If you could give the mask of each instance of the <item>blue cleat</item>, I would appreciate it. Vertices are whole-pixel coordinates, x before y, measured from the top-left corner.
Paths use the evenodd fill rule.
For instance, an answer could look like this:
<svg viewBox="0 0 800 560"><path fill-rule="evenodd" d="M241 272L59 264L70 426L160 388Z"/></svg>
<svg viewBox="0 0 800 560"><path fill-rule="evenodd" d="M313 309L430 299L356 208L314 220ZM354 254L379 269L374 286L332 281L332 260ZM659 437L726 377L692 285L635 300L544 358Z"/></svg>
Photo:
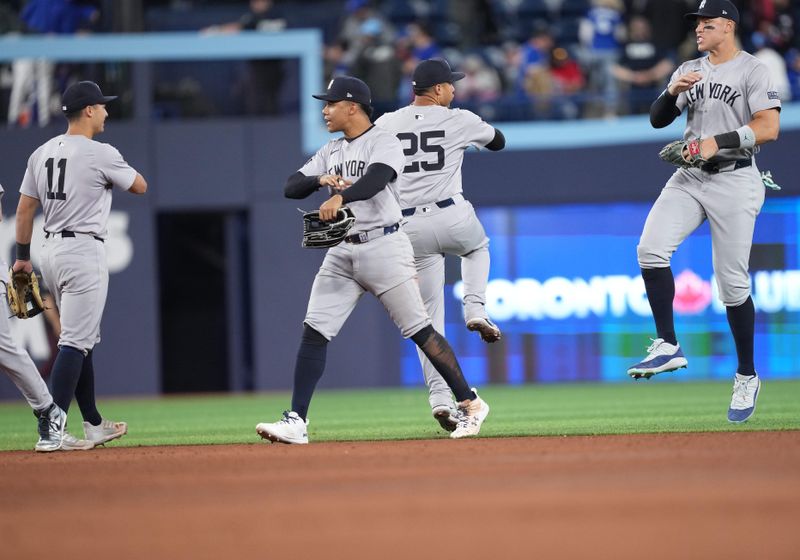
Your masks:
<svg viewBox="0 0 800 560"><path fill-rule="evenodd" d="M754 413L761 384L758 376L745 376L736 372L731 402L728 412L728 421L734 423L741 423L747 421Z"/></svg>
<svg viewBox="0 0 800 560"><path fill-rule="evenodd" d="M679 344L673 345L666 342L662 338L658 338L653 340L651 345L647 349L648 353L647 357L627 370L628 375L635 379L643 378L648 379L657 374L676 370L687 367L688 363Z"/></svg>

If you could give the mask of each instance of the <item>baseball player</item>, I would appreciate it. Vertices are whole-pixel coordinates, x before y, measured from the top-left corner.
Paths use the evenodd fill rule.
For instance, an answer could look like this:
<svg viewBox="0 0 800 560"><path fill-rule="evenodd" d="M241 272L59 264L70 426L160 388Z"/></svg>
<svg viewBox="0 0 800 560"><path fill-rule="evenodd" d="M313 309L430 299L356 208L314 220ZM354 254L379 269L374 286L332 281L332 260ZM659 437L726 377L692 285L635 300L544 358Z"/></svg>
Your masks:
<svg viewBox="0 0 800 560"><path fill-rule="evenodd" d="M0 368L15 384L31 407L38 420L39 439L34 449L40 452L79 450L91 449L95 446L89 441L77 439L66 431L66 413L56 405L45 383L28 353L18 345L12 336L9 320L10 313L5 292L9 287L8 267L5 260L0 260L0 295L4 302L0 314ZM2 185L0 185L0 200L4 192ZM0 211L0 221L2 218L2 211Z"/></svg>
<svg viewBox="0 0 800 560"><path fill-rule="evenodd" d="M289 198L305 198L322 187L328 187L332 196L321 205L319 212L321 220L332 221L345 203L355 216L355 222L344 242L329 249L313 283L295 368L292 407L277 423L259 423L255 429L261 437L274 442L308 444L307 413L314 389L324 370L327 343L335 337L363 294L368 291L380 300L404 337L412 339L431 361L456 396L462 416L451 438L476 435L490 408L466 382L450 345L433 327L421 299L411 245L406 234L400 229L401 211L394 190L394 184L405 164L402 146L394 135L371 124L370 116L372 112L370 91L365 83L353 77L342 76L331 80L326 93L313 96L326 102L322 112L329 132L342 132L343 136L328 142L287 181L284 194Z"/></svg>
<svg viewBox="0 0 800 560"><path fill-rule="evenodd" d="M12 270L31 271L30 248L34 215L40 203L43 209L45 237L40 260L44 279L60 311L61 327L58 353L52 368L51 381L54 401L66 414L74 394L81 411L86 439L98 446L127 433L127 423L103 419L96 407L92 358L93 347L100 341L100 324L107 294L108 276L104 243L114 187L136 194L143 194L148 187L144 178L126 163L118 151L110 145L93 140L94 136L103 132L107 113L105 105L116 96L104 96L95 82L83 81L70 86L62 96L62 109L68 121L68 130L43 144L30 156L21 186L16 218L16 260Z"/></svg>
<svg viewBox="0 0 800 560"><path fill-rule="evenodd" d="M485 295L490 265L489 240L469 201L462 194L461 167L465 151L471 146L482 147L495 151L503 149L505 142L503 134L470 111L449 108L455 93L454 82L464 78L463 72L453 72L445 59L424 60L415 68L412 78L415 95L412 104L397 111L385 114L376 121L376 125L396 135L404 145L405 166L397 181L397 190L405 222L403 228L412 243L423 301L437 331L444 333L444 273L445 253L460 256L464 288L463 311L467 329L479 332L484 342L493 343L501 337L501 332L489 318L485 308ZM449 388L422 351L418 351L426 383L429 388L429 401L434 418L449 432L457 427L457 412Z"/></svg>
<svg viewBox="0 0 800 560"><path fill-rule="evenodd" d="M754 335L754 306L750 294L749 260L755 221L764 201L764 189L754 158L760 145L776 139L779 131L780 100L767 67L756 58L737 48L734 36L740 18L736 8L729 0L703 0L697 11L686 15L687 19L696 20L695 32L699 51L709 55L682 64L673 74L667 88L650 108L651 123L657 128L667 126L687 108L689 113L684 138L690 141L680 156L690 164L677 170L668 181L647 218L637 251L648 298L655 319L657 337L650 346L646 359L627 370L633 378L646 377L688 366L676 337L673 320L674 281L670 265L671 255L688 235L705 221L709 221L713 250L713 265L721 299L727 309L727 316L737 351L738 364L728 418L732 422L743 422L753 414L760 386L753 359Z"/></svg>

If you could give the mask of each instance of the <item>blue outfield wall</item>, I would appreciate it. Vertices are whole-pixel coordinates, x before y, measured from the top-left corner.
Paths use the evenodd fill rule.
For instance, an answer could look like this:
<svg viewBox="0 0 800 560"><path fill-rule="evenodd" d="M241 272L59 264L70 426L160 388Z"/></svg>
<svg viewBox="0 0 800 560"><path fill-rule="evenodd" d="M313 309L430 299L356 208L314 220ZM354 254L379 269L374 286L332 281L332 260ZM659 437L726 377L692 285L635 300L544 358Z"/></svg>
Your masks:
<svg viewBox="0 0 800 560"><path fill-rule="evenodd" d="M255 388L260 389L289 389L309 288L324 253L300 248L301 225L297 208L317 208L323 198L295 201L282 198L283 180L305 161L300 128L295 118L154 123L109 122L101 139L118 147L130 163L147 177L151 188L145 197L115 194L112 238L107 245L112 274L101 344L97 348L98 391L103 394L153 394L161 388L156 219L159 212L190 211L248 211L251 246L251 294ZM590 148L468 153L464 165L465 192L477 207L493 239L492 297L500 300L504 284L526 279L544 285L553 278L590 282L594 276L636 276L635 243L647 210L672 170L656 157L661 142ZM650 318L628 310L624 316L591 316L567 328L553 319L503 319L507 341L488 347L456 325L460 313L451 288L448 297L448 316L456 322L448 329L471 377L496 382L615 379L627 355L636 355L646 346ZM323 387L380 386L413 382L418 372L413 357L381 307L367 295L331 347ZM797 269L797 199L800 189L793 163L800 141L800 132L790 131L758 156L759 167L771 170L784 190L770 193L756 235L767 256L760 269L774 274ZM48 129L0 130L0 182L6 188L1 235L8 259L13 247L13 212L27 157L41 142L63 130L59 124ZM680 327L694 334L687 345L695 355L692 364L703 378L730 374L732 353L722 316L710 302L701 316L679 316ZM797 311L789 306L759 317L759 360L766 377L777 360L775 375L796 376L797 368L790 359L797 346ZM685 278L708 286L710 254L707 236L701 231L675 257L692 256L675 269L692 273ZM35 319L25 323L22 336L37 359L46 361L49 347ZM583 356L579 362L546 363L540 354ZM15 389L4 377L0 382L0 396L15 397ZM458 262L448 263L448 283L458 282ZM782 280L767 279L767 288ZM536 343L525 332L542 338Z"/></svg>

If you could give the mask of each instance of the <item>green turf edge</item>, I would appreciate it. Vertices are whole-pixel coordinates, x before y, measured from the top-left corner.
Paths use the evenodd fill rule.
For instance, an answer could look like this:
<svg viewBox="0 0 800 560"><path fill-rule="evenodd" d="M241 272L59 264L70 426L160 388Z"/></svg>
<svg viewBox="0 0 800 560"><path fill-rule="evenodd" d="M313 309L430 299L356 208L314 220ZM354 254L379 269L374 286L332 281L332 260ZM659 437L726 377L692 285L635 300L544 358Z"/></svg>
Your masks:
<svg viewBox="0 0 800 560"><path fill-rule="evenodd" d="M481 396L490 404L492 411L481 432L481 437L562 436L630 434L800 430L800 380L764 382L756 414L748 423L737 425L728 423L725 415L730 397L730 383L712 382L647 382L611 384L589 384L488 386L481 390ZM129 422L129 434L108 446L130 447L172 445L244 444L261 442L254 430L256 422L277 420L289 401L289 393L187 396L131 399L100 398L100 409L107 418ZM391 441L425 439L444 439L449 436L431 419L424 387L407 389L353 390L320 390L315 396L310 413L309 435L312 442L351 441ZM0 403L0 450L31 450L36 440L35 421L24 402ZM81 435L79 411L74 407L69 429L76 435Z"/></svg>

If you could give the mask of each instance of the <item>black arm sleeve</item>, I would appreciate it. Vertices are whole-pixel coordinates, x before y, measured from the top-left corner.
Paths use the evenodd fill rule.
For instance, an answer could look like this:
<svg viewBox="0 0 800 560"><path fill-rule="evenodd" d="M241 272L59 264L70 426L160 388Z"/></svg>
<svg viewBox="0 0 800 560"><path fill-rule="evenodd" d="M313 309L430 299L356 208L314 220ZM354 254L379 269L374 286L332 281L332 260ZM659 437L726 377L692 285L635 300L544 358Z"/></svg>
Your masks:
<svg viewBox="0 0 800 560"><path fill-rule="evenodd" d="M673 122L681 113L676 104L678 96L673 96L665 89L663 93L652 103L650 110L650 119L651 125L655 128L662 128L667 126Z"/></svg>
<svg viewBox="0 0 800 560"><path fill-rule="evenodd" d="M497 151L501 150L505 147L506 141L504 136L499 129L495 128L495 135L493 139L485 146L488 150L493 151Z"/></svg>
<svg viewBox="0 0 800 560"><path fill-rule="evenodd" d="M385 188L388 183L394 179L396 175L394 170L386 164L380 163L376 163L369 165L363 176L346 189L340 193L345 204L351 202L369 199Z"/></svg>
<svg viewBox="0 0 800 560"><path fill-rule="evenodd" d="M308 197L320 188L319 176L306 176L299 171L296 172L287 179L284 189L285 198L296 199L302 199Z"/></svg>

